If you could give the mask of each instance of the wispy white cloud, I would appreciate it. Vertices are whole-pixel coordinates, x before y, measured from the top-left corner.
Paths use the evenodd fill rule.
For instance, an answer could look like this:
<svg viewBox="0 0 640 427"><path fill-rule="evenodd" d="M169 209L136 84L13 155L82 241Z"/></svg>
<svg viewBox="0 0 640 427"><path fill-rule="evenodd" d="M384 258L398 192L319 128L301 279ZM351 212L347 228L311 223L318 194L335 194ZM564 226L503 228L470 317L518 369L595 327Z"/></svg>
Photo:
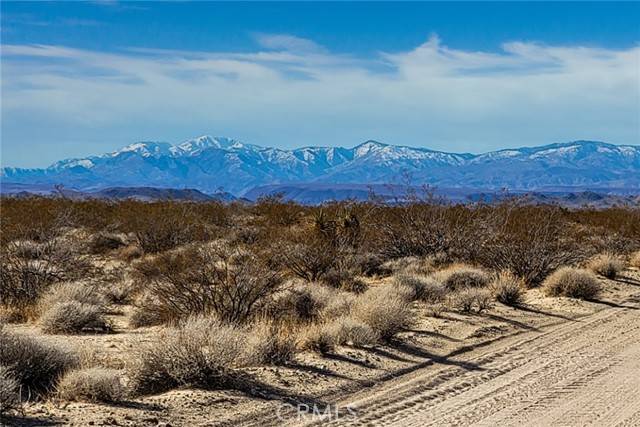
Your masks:
<svg viewBox="0 0 640 427"><path fill-rule="evenodd" d="M326 53L327 51L324 47L311 40L286 34L271 34L259 33L255 35L256 39L260 46L268 49L281 50L296 52L321 52Z"/></svg>
<svg viewBox="0 0 640 427"><path fill-rule="evenodd" d="M3 26L22 25L41 27L57 26L76 27L93 27L102 25L103 24L99 21L89 19L69 18L58 18L51 20L46 20L38 18L31 14L14 14L10 13L3 16Z"/></svg>
<svg viewBox="0 0 640 427"><path fill-rule="evenodd" d="M256 35L261 48L253 52L194 52L130 49L110 53L47 45L3 45L2 96L3 136L5 147L25 138L95 140L98 133L104 140L128 142L135 139L157 138L175 140L205 132L230 135L257 143L287 146L306 144L354 144L369 137L392 142L451 150L479 151L506 146L534 144L582 138L600 139L621 143L637 143L640 139L640 47L611 49L577 46L551 46L526 42L506 42L499 53L450 49L434 35L417 48L403 52L384 52L366 59L332 53L315 42L288 35Z"/></svg>

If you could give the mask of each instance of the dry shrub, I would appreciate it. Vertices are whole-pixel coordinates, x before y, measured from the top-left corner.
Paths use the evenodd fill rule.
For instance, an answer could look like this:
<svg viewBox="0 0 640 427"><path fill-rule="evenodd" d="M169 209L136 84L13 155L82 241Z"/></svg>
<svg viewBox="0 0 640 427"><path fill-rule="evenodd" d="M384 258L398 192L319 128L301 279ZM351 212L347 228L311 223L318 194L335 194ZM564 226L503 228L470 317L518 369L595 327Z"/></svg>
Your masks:
<svg viewBox="0 0 640 427"><path fill-rule="evenodd" d="M491 278L485 271L463 264L456 264L438 272L433 275L433 279L443 284L447 290L451 291L460 290L466 288L477 288L487 286L490 282Z"/></svg>
<svg viewBox="0 0 640 427"><path fill-rule="evenodd" d="M624 262L618 257L609 253L602 253L591 258L587 264L587 268L593 272L609 279L614 279L624 268Z"/></svg>
<svg viewBox="0 0 640 427"><path fill-rule="evenodd" d="M356 294L362 294L368 290L369 286L365 281L356 277L352 277L342 283L340 289L344 290L344 291Z"/></svg>
<svg viewBox="0 0 640 427"><path fill-rule="evenodd" d="M46 252L49 247L49 245L28 240L19 240L10 243L11 252L16 256L25 259L35 260L41 258Z"/></svg>
<svg viewBox="0 0 640 427"><path fill-rule="evenodd" d="M129 327L133 328L148 327L161 325L164 323L164 319L160 315L158 311L153 310L153 308L149 304L142 307L136 307L132 312L129 318L128 323Z"/></svg>
<svg viewBox="0 0 640 427"><path fill-rule="evenodd" d="M274 296L266 310L267 314L273 317L284 318L297 322L306 323L314 321L323 316L325 308L330 304L334 304L341 299L337 296L341 294L335 289L316 283L298 283ZM345 301L349 298L345 297Z"/></svg>
<svg viewBox="0 0 640 427"><path fill-rule="evenodd" d="M406 289L409 293L409 297L410 301L421 301L433 304L443 301L447 294L447 290L445 286L431 277L422 277L410 275L405 273L395 277L396 286Z"/></svg>
<svg viewBox="0 0 640 427"><path fill-rule="evenodd" d="M480 313L485 310L491 308L492 295L489 290L474 288L463 288L450 294L448 300L448 304L450 308L466 313L475 312Z"/></svg>
<svg viewBox="0 0 640 427"><path fill-rule="evenodd" d="M341 292L337 292L330 294L320 313L320 318L325 321L329 321L348 314L350 313L356 301L359 297L351 293Z"/></svg>
<svg viewBox="0 0 640 427"><path fill-rule="evenodd" d="M132 303L136 292L136 288L131 280L121 280L114 283L109 284L102 289L102 293L109 303L117 305L124 305Z"/></svg>
<svg viewBox="0 0 640 427"><path fill-rule="evenodd" d="M301 350L308 350L317 352L324 354L331 352L337 343L336 340L336 332L331 323L312 323L302 328L299 333L298 346Z"/></svg>
<svg viewBox="0 0 640 427"><path fill-rule="evenodd" d="M123 235L111 232L99 232L99 233L92 235L88 243L88 248L90 253L98 255L106 253L126 246L126 239Z"/></svg>
<svg viewBox="0 0 640 427"><path fill-rule="evenodd" d="M24 318L31 317L39 297L47 288L60 279L56 271L52 266L37 260L25 260L8 256L0 256L0 302L5 306L24 312Z"/></svg>
<svg viewBox="0 0 640 427"><path fill-rule="evenodd" d="M343 345L352 345L357 347L364 346L370 346L374 345L380 340L380 336L368 325L361 321L348 316L343 316L338 318L331 324L330 328L331 334L334 338L336 344Z"/></svg>
<svg viewBox="0 0 640 427"><path fill-rule="evenodd" d="M506 201L497 205L482 207L482 221L476 225L476 243L470 246L466 257L479 264L498 271L507 270L524 279L528 286L537 286L553 271L563 265L574 263L583 259L584 252L572 232L572 228L562 208L549 206L536 206L522 205L517 199Z"/></svg>
<svg viewBox="0 0 640 427"><path fill-rule="evenodd" d="M30 337L11 333L5 330L0 325L0 366L4 366L9 369L18 383L24 396L42 396L53 388L58 378L68 370L78 366L79 360L73 353L67 349L42 342Z"/></svg>
<svg viewBox="0 0 640 427"><path fill-rule="evenodd" d="M384 259L378 254L368 252L363 254L356 254L354 258L353 262L358 274L367 277L381 277L390 275L392 271L384 266Z"/></svg>
<svg viewBox="0 0 640 427"><path fill-rule="evenodd" d="M28 321L32 317L36 316L35 310L25 310L24 308L5 305L0 305L0 323L11 324L24 323Z"/></svg>
<svg viewBox="0 0 640 427"><path fill-rule="evenodd" d="M395 274L404 272L404 270L409 268L415 265L421 266L424 259L414 256L407 256L403 257L397 258L387 261L383 264L383 268ZM417 271L420 268L416 268Z"/></svg>
<svg viewBox="0 0 640 427"><path fill-rule="evenodd" d="M53 283L80 278L90 277L96 271L86 259L74 253L62 240L58 240L50 241L45 244L46 248L40 254L38 259L26 259L16 254L12 245L0 249L0 302L4 305L25 311L25 317L30 317L38 300Z"/></svg>
<svg viewBox="0 0 640 427"><path fill-rule="evenodd" d="M592 272L588 270L569 267L562 267L550 275L543 283L543 290L546 295L551 296L560 296L583 299L592 299L598 296L600 292L601 286L597 278Z"/></svg>
<svg viewBox="0 0 640 427"><path fill-rule="evenodd" d="M273 258L276 262L296 276L302 279L313 282L318 280L327 273L335 266L337 255L335 248L330 243L320 239L311 237L307 242L301 237L299 242L293 241L282 241L275 247Z"/></svg>
<svg viewBox="0 0 640 427"><path fill-rule="evenodd" d="M11 371L8 367L0 365L0 417L3 413L20 408L19 384Z"/></svg>
<svg viewBox="0 0 640 427"><path fill-rule="evenodd" d="M265 364L272 365L280 365L289 362L295 354L296 344L292 331L284 325L267 320L261 320L252 326L247 332L249 336L247 344L248 348L247 352L251 360L252 364L261 365Z"/></svg>
<svg viewBox="0 0 640 427"><path fill-rule="evenodd" d="M130 262L136 259L141 258L144 254L143 250L140 246L133 244L135 245L130 245L123 247L117 251L116 258L126 262Z"/></svg>
<svg viewBox="0 0 640 427"><path fill-rule="evenodd" d="M57 386L57 393L58 397L64 400L69 401L99 402L118 402L124 399L126 395L125 388L120 377L120 372L116 370L97 367L93 367L79 370L73 370L68 372L62 377Z"/></svg>
<svg viewBox="0 0 640 427"><path fill-rule="evenodd" d="M144 252L150 254L163 252L190 243L208 240L210 236L205 220L198 210L206 207L191 203L154 202L135 206L135 211L122 211L126 216L126 230L134 233L138 243Z"/></svg>
<svg viewBox="0 0 640 427"><path fill-rule="evenodd" d="M38 304L41 310L44 311L53 306L59 303L64 303L74 301L89 305L104 306L105 301L100 292L94 284L85 282L78 281L76 282L70 282L60 283L53 286L41 297Z"/></svg>
<svg viewBox="0 0 640 427"><path fill-rule="evenodd" d="M640 251L636 251L638 252L633 253L630 258L630 265L636 268L640 268Z"/></svg>
<svg viewBox="0 0 640 427"><path fill-rule="evenodd" d="M132 391L137 394L151 394L166 391L177 387L190 386L211 389L232 386L235 375L233 369L246 365L248 360L245 347L246 335L235 327L221 323L219 319L211 317L198 317L189 319L177 326L165 329L153 343L141 346L135 359L128 368Z"/></svg>
<svg viewBox="0 0 640 427"><path fill-rule="evenodd" d="M431 304L427 304L425 308L426 308L427 315L432 317L439 318L443 315L441 314L446 311L446 301L447 303L446 299L445 301L439 303Z"/></svg>
<svg viewBox="0 0 640 427"><path fill-rule="evenodd" d="M80 282L68 282L55 285L40 299L39 306L40 315L39 322L44 333L55 334L67 334L98 331L105 332L111 330L111 323L104 317L106 310L105 301L95 284Z"/></svg>
<svg viewBox="0 0 640 427"><path fill-rule="evenodd" d="M411 322L411 310L407 302L406 295L401 294L394 286L381 286L371 289L358 297L352 309L352 316L356 319L368 325L377 334L384 340L388 340L408 326Z"/></svg>
<svg viewBox="0 0 640 427"><path fill-rule="evenodd" d="M153 295L155 301L153 309L158 311L161 318L167 322L197 314L214 313L224 321L235 323L243 322L255 314L269 297L279 289L282 279L280 273L272 270L260 258L249 252L240 248L229 248L226 244L215 242L203 245L192 245L142 260L136 264L136 271L144 281L147 292Z"/></svg>
<svg viewBox="0 0 640 427"><path fill-rule="evenodd" d="M99 306L71 300L66 302L59 302L46 309L40 317L39 321L42 331L49 334L71 334L89 332L109 332L112 328L111 323L104 317L104 309Z"/></svg>
<svg viewBox="0 0 640 427"><path fill-rule="evenodd" d="M409 195L409 203L403 203L397 206L379 206L371 224L375 231L372 236L374 244L385 258L390 259L412 256L422 257L442 253L453 254L460 248L466 247L470 244L473 228L468 226L472 221L473 211L464 206L445 206L428 188L425 197L414 195Z"/></svg>
<svg viewBox="0 0 640 427"><path fill-rule="evenodd" d="M417 275L427 275L435 272L439 268L441 268L451 263L451 258L446 252L439 252L437 253L422 257L410 256L387 261L384 266L396 274Z"/></svg>
<svg viewBox="0 0 640 427"><path fill-rule="evenodd" d="M491 293L496 301L509 306L517 306L522 304L524 299L524 293L525 285L524 280L507 271L504 271L499 273L497 277L492 282L490 286Z"/></svg>
<svg viewBox="0 0 640 427"><path fill-rule="evenodd" d="M365 282L355 276L352 271L336 268L332 268L321 277L321 282L335 288L345 290L343 291L352 292L358 294L365 292L369 286Z"/></svg>

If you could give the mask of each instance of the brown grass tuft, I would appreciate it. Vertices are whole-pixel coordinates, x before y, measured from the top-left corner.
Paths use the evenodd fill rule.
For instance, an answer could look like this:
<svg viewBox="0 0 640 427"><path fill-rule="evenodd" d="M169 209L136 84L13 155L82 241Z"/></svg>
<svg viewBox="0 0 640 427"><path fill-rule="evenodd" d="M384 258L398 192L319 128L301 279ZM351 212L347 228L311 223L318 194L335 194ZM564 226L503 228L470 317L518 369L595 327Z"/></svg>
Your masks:
<svg viewBox="0 0 640 427"><path fill-rule="evenodd" d="M165 328L154 342L141 347L135 359L128 369L132 391L137 394L151 394L165 391L176 387L189 386L204 388L217 388L229 386L233 381L235 368L246 365L249 359L246 354L245 345L246 336L237 328L222 324L219 319L210 317L189 318L178 326Z"/></svg>
<svg viewBox="0 0 640 427"><path fill-rule="evenodd" d="M120 374L117 370L94 367L78 370L73 370L66 373L61 379L57 386L57 393L58 397L64 400L69 401L99 402L118 402L124 399L126 395L125 388L121 380Z"/></svg>
<svg viewBox="0 0 640 427"><path fill-rule="evenodd" d="M298 347L302 350L306 350L315 351L324 354L331 352L334 348L336 344L336 333L331 324L329 323L313 323L308 325L307 325L301 329L298 341Z"/></svg>
<svg viewBox="0 0 640 427"><path fill-rule="evenodd" d="M268 320L263 320L254 324L247 330L248 338L248 348L247 352L251 360L251 364L262 365L281 365L290 361L295 354L296 344L292 331L282 324L278 324Z"/></svg>
<svg viewBox="0 0 640 427"><path fill-rule="evenodd" d="M460 290L466 288L477 288L487 286L490 282L490 277L487 273L480 269L463 264L456 264L437 272L432 276L436 281L441 283L450 291Z"/></svg>
<svg viewBox="0 0 640 427"><path fill-rule="evenodd" d="M447 294L447 290L444 285L437 281L432 277L424 277L409 275L405 273L395 277L396 286L406 289L409 293L409 297L411 301L421 301L433 304L443 301Z"/></svg>
<svg viewBox="0 0 640 427"><path fill-rule="evenodd" d="M8 367L0 365L0 416L4 413L13 410L18 409L20 406L19 385L11 370Z"/></svg>
<svg viewBox="0 0 640 427"><path fill-rule="evenodd" d="M370 326L359 320L348 316L343 316L335 320L330 327L331 333L335 338L335 342L340 345L350 345L358 347L365 346L371 346L376 344L380 340L380 336Z"/></svg>
<svg viewBox="0 0 640 427"><path fill-rule="evenodd" d="M543 290L546 295L551 296L560 296L583 299L593 299L599 295L601 288L600 283L595 275L591 271L583 269L578 269L570 267L562 267L550 275L543 283Z"/></svg>
<svg viewBox="0 0 640 427"><path fill-rule="evenodd" d="M588 269L597 274L610 279L614 279L624 268L624 262L618 257L609 253L602 253L591 258L587 264Z"/></svg>
<svg viewBox="0 0 640 427"><path fill-rule="evenodd" d="M480 313L491 308L491 302L493 299L490 291L486 289L470 288L463 288L450 294L448 300L448 304L452 309L467 313L473 312Z"/></svg>
<svg viewBox="0 0 640 427"><path fill-rule="evenodd" d="M370 290L358 297L353 307L352 316L367 325L384 340L390 339L409 325L411 322L412 313L405 296L398 291L394 286L385 285L370 289Z"/></svg>
<svg viewBox="0 0 640 427"><path fill-rule="evenodd" d="M503 304L510 306L517 306L523 303L524 297L525 283L523 279L517 277L512 273L508 271L504 271L499 273L497 277L492 282L490 285L490 290L495 300Z"/></svg>
<svg viewBox="0 0 640 427"><path fill-rule="evenodd" d="M20 386L24 396L42 396L53 388L58 378L68 370L77 366L79 362L78 358L68 349L43 343L30 337L11 333L0 327L0 366L8 367Z"/></svg>
<svg viewBox="0 0 640 427"><path fill-rule="evenodd" d="M87 332L107 332L111 330L111 323L105 318L103 308L99 306L71 300L66 302L60 302L56 303L44 311L39 320L42 331L49 334L71 334Z"/></svg>

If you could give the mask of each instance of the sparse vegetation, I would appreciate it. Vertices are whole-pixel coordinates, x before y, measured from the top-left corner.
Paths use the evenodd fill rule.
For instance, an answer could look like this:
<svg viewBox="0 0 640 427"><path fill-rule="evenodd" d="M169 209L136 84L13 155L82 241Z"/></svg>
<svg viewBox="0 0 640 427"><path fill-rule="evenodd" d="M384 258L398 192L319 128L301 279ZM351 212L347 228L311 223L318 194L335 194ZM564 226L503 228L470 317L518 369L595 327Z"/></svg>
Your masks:
<svg viewBox="0 0 640 427"><path fill-rule="evenodd" d="M47 344L50 339L86 340L88 336L31 338L0 329L0 400L3 410L16 409L24 398L53 396L66 401L116 402L132 395L156 393L179 387L248 389L247 376L267 365L285 365L286 369L272 368L277 376L310 359L360 357L363 365L374 352L389 351L398 344L428 342L418 335L418 327L469 318L459 313L506 312L502 304L515 307L538 299L539 292L526 289L540 285L546 295L590 299L597 297L601 285L594 273L611 279L622 271L622 258L640 269L640 218L636 209L626 208L565 210L554 206L527 206L511 200L493 205L480 203L453 207L435 199L406 201L393 206L376 203L328 203L320 207L299 205L268 197L253 205L212 203L71 201L52 198L3 199L0 241L0 315L4 321L33 322L29 325L9 325L39 334L79 334L111 331L112 323L119 328L151 327L133 332L146 340L133 345L134 354L105 366L127 368L123 371L82 365L71 351ZM495 316L472 318L479 323ZM567 265L585 265L585 271ZM110 341L112 337L90 337Z"/></svg>
<svg viewBox="0 0 640 427"><path fill-rule="evenodd" d="M543 290L549 296L560 296L583 299L592 299L598 296L601 289L601 285L597 278L592 272L588 270L569 267L564 267L559 269L548 277L543 284Z"/></svg>
<svg viewBox="0 0 640 427"><path fill-rule="evenodd" d="M523 303L524 295L525 283L523 279L519 278L509 271L504 271L499 273L497 277L492 282L490 286L491 293L496 301L509 306L517 306Z"/></svg>
<svg viewBox="0 0 640 427"><path fill-rule="evenodd" d="M337 342L336 332L330 323L313 323L302 328L300 332L299 345L300 349L307 350L316 351L323 354L328 353L333 350Z"/></svg>
<svg viewBox="0 0 640 427"><path fill-rule="evenodd" d="M61 379L57 386L57 396L62 399L69 401L102 402L117 402L122 400L126 395L125 388L121 380L121 375L119 371L96 367L77 370L73 370L66 373Z"/></svg>
<svg viewBox="0 0 640 427"><path fill-rule="evenodd" d="M294 335L291 330L282 324L267 320L263 320L252 326L248 331L249 336L248 341L248 353L252 359L252 363L258 365L280 365L289 362L294 356L296 344Z"/></svg>
<svg viewBox="0 0 640 427"><path fill-rule="evenodd" d="M610 253L601 253L590 259L587 265L588 269L597 274L610 279L615 279L624 268L624 263L621 259Z"/></svg>
<svg viewBox="0 0 640 427"><path fill-rule="evenodd" d="M104 316L103 309L99 306L71 300L66 302L59 302L46 309L40 317L39 322L43 332L50 334L70 334L86 332L107 332L111 330L111 326L108 320Z"/></svg>
<svg viewBox="0 0 640 427"><path fill-rule="evenodd" d="M467 288L473 288L484 287L488 285L490 281L490 276L482 270L462 264L457 264L449 267L434 274L433 278L438 282L442 283L449 291L461 290Z"/></svg>
<svg viewBox="0 0 640 427"><path fill-rule="evenodd" d="M405 274L396 277L396 284L398 287L406 289L409 293L409 297L411 301L421 301L433 304L441 302L445 299L447 292L447 288L441 283L431 277L412 276Z"/></svg>
<svg viewBox="0 0 640 427"><path fill-rule="evenodd" d="M352 345L357 347L374 345L379 342L380 338L379 334L375 331L367 324L357 319L347 316L343 316L335 320L331 327L331 333L335 338L335 343L342 345Z"/></svg>
<svg viewBox="0 0 640 427"><path fill-rule="evenodd" d="M369 326L381 339L386 340L390 339L405 328L411 324L411 310L407 303L406 298L392 286L382 286L380 287L371 289L361 296L354 304L352 312L354 318Z"/></svg>
<svg viewBox="0 0 640 427"><path fill-rule="evenodd" d="M8 368L18 383L24 396L42 396L53 389L58 378L67 371L77 366L79 362L78 358L70 350L44 343L30 337L12 333L0 327L0 365Z"/></svg>
<svg viewBox="0 0 640 427"><path fill-rule="evenodd" d="M248 364L249 359L246 352L246 336L236 327L225 325L216 317L199 317L189 319L177 326L165 329L155 342L142 346L135 360L129 367L129 375L133 392L139 394L148 394L165 391L175 387L186 386L209 388L229 387L233 385L234 369Z"/></svg>
<svg viewBox="0 0 640 427"><path fill-rule="evenodd" d="M490 291L486 289L470 288L463 288L450 294L448 298L448 303L451 308L466 313L474 312L479 313L490 308L491 306L492 297Z"/></svg>
<svg viewBox="0 0 640 427"><path fill-rule="evenodd" d="M636 268L640 268L640 251L637 251L631 255L630 261L630 265Z"/></svg>
<svg viewBox="0 0 640 427"><path fill-rule="evenodd" d="M0 415L11 410L18 408L20 403L19 389L19 385L11 370L6 366L0 365Z"/></svg>
<svg viewBox="0 0 640 427"><path fill-rule="evenodd" d="M202 245L192 245L157 255L139 262L136 266L137 273L146 282L146 289L154 298L153 310L157 311L162 319L167 322L187 317L191 315L214 313L223 320L234 323L243 322L256 313L262 303L271 295L277 291L282 281L281 274L269 268L262 260L250 251L239 248L230 248L225 243L213 242Z"/></svg>

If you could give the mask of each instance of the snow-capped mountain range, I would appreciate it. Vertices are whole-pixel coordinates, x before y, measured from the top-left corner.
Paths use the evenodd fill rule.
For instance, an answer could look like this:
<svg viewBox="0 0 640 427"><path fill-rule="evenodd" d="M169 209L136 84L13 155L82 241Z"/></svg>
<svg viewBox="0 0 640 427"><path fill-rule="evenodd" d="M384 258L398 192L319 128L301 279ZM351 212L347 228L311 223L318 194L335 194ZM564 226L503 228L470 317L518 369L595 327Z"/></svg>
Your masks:
<svg viewBox="0 0 640 427"><path fill-rule="evenodd" d="M147 186L169 188L194 188L210 194L223 189L239 196L258 186L289 183L360 184L406 183L413 185L427 184L450 188L462 188L526 190L541 190L554 187L589 188L615 188L640 191L640 146L611 144L591 141L577 141L536 147L501 150L478 155L448 153L421 148L390 145L374 141L367 141L352 148L332 147L306 147L290 150L258 146L223 137L202 136L177 145L161 142L138 142L111 153L78 159L61 160L44 169L1 168L2 181L29 184L61 184L81 190L94 190L109 187Z"/></svg>

